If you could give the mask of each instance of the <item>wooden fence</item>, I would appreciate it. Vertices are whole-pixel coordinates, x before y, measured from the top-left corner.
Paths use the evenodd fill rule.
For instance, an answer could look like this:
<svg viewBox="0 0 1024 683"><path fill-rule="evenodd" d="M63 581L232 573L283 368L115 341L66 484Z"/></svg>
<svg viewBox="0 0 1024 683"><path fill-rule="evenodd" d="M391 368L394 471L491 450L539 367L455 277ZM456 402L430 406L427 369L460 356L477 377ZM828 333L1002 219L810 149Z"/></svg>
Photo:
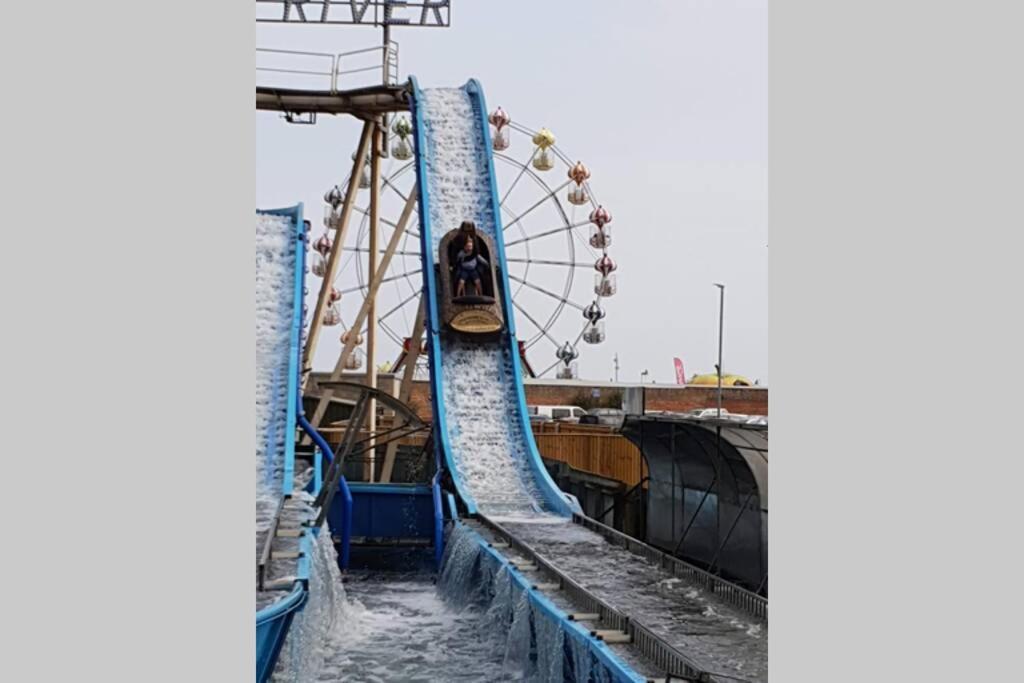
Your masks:
<svg viewBox="0 0 1024 683"><path fill-rule="evenodd" d="M544 458L565 463L575 469L602 477L622 482L628 487L634 487L647 473L638 448L627 439L606 426L598 425L581 425L554 422L550 423L536 423L532 425L539 452ZM334 424L319 429L332 446L337 446L345 430L344 421L339 421ZM426 433L419 433L402 439L398 442L403 445L421 447L426 439ZM380 429L387 429L390 425L390 419L381 419ZM360 439L368 438L368 433L361 432Z"/></svg>
<svg viewBox="0 0 1024 683"><path fill-rule="evenodd" d="M533 428L538 448L542 456L548 459L563 462L575 469L622 482L629 487L635 486L647 473L639 449L623 436L604 426L576 425L556 422L552 423L534 423Z"/></svg>

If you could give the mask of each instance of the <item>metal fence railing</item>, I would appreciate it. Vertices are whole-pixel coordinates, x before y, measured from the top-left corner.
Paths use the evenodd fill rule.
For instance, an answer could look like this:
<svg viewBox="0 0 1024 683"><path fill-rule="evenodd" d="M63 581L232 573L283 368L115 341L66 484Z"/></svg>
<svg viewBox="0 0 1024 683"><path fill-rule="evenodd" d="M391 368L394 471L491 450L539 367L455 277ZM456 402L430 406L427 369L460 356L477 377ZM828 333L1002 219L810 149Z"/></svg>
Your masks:
<svg viewBox="0 0 1024 683"><path fill-rule="evenodd" d="M257 48L257 82L258 86L317 90L326 90L333 94L341 90L379 84L392 85L397 84L399 77L399 50L397 42L391 41L385 45L338 53L328 53L262 48Z"/></svg>
<svg viewBox="0 0 1024 683"><path fill-rule="evenodd" d="M766 598L657 549L588 517L576 514L573 518L575 522L600 534L610 542L644 558L670 572L675 576L687 579L719 597L725 602L758 617L767 618L768 602Z"/></svg>

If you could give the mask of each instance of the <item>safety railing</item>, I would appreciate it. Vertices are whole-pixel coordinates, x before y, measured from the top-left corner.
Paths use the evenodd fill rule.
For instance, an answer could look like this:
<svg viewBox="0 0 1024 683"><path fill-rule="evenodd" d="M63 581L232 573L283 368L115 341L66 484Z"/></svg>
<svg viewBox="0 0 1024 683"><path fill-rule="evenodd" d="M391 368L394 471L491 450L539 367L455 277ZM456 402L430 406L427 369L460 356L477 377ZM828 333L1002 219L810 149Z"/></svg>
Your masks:
<svg viewBox="0 0 1024 683"><path fill-rule="evenodd" d="M631 637L632 646L673 678L714 683L724 683L712 673L702 669L692 660L641 623L618 610L591 593L555 567L529 545L521 541L497 523L480 514L479 520L513 548L527 557L556 582L569 600L581 611L599 615L602 626L625 632Z"/></svg>
<svg viewBox="0 0 1024 683"><path fill-rule="evenodd" d="M320 510L313 528L318 528L322 525L331 504L335 492L341 490L344 514L343 525L341 532L341 546L339 554L339 562L342 569L347 569L349 565L353 517L353 498L347 482L333 456L329 445L300 411L298 418L299 426L314 442L316 446L328 460L329 465L333 466L327 486L331 487L330 497L324 501L322 488L318 493L316 499L320 505Z"/></svg>
<svg viewBox="0 0 1024 683"><path fill-rule="evenodd" d="M339 53L328 53L262 48L256 48L258 81L257 85L268 87L315 89L324 89L334 94L341 90L376 84L395 85L399 80L399 48L396 42L390 40L389 44ZM361 75L377 74L377 78L367 81ZM268 75L261 79L258 74L277 74L277 78Z"/></svg>
<svg viewBox="0 0 1024 683"><path fill-rule="evenodd" d="M667 680L678 679L688 681L714 681L719 680L711 674L694 667L688 658L676 649L659 638L646 627L635 621L631 621L627 630L636 649L645 654L656 667L671 674Z"/></svg>
<svg viewBox="0 0 1024 683"><path fill-rule="evenodd" d="M361 73L380 71L382 83L390 85L397 83L399 71L398 50L398 44L391 40L387 46L379 46L346 52L337 54L335 61L335 81L332 87L336 87L339 80L343 77ZM378 64L369 66L364 65L367 55L376 55L380 55Z"/></svg>
<svg viewBox="0 0 1024 683"><path fill-rule="evenodd" d="M264 584L265 578L270 562L272 548L278 529L281 515L286 498L282 496L278 503L273 519L268 531L257 565L257 589L260 591L264 590Z"/></svg>
<svg viewBox="0 0 1024 683"><path fill-rule="evenodd" d="M588 517L576 514L573 518L575 522L600 534L613 544L625 548L630 552L640 556L670 572L675 576L685 578L717 596L727 603L758 617L767 618L768 602L766 598L657 549Z"/></svg>

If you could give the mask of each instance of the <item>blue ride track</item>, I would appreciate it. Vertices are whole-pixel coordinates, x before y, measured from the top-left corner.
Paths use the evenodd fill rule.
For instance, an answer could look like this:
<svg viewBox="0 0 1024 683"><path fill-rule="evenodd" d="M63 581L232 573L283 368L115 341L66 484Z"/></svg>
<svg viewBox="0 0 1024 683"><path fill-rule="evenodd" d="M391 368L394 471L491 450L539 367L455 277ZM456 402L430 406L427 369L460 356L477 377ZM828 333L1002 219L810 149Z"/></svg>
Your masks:
<svg viewBox="0 0 1024 683"><path fill-rule="evenodd" d="M475 145L486 157L485 171L474 180L483 184L490 197L493 224L489 233L494 242L498 287L506 324L500 340L494 343L494 353L506 353L510 359L515 396L512 405L494 406L507 411L507 419L518 422L510 433L520 433L529 471L547 513L568 517L580 510L574 498L561 492L545 468L533 437L526 405L522 368L517 341L510 284L508 279L499 200L491 150L491 139L482 87L474 78L461 87L473 105ZM434 442L438 457L450 474L452 482L470 515L480 512L478 502L460 470L451 441L448 411L445 403L442 367L446 361L438 297L443 296L435 272L435 252L430 208L432 200L429 175L435 148L426 126L422 92L415 77L409 77L413 94L411 104L416 161L422 265L427 312L426 334L430 357L430 387L434 426ZM517 449L509 448L510 458Z"/></svg>

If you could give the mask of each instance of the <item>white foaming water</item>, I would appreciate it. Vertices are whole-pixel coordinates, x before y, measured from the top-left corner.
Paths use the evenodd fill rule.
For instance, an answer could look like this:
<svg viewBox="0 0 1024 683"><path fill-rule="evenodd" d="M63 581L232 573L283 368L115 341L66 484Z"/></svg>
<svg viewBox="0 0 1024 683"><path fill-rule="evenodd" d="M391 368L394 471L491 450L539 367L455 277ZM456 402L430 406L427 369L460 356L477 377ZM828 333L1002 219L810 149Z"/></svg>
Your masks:
<svg viewBox="0 0 1024 683"><path fill-rule="evenodd" d="M443 386L450 446L459 471L481 510L495 517L521 516L532 517L544 514L543 498L530 469L523 430L516 411L518 406L515 386L507 350L495 344L474 344L460 341L447 344L443 363Z"/></svg>
<svg viewBox="0 0 1024 683"><path fill-rule="evenodd" d="M443 336L441 370L448 431L448 441L459 472L480 509L491 516L532 518L549 513L530 466L523 424L518 414L519 406L511 358L506 342L475 343ZM422 99L432 231L432 248L435 254L443 234L459 226L463 220L474 220L478 230L497 239L492 203L488 158L479 115L464 89L425 89Z"/></svg>
<svg viewBox="0 0 1024 683"><path fill-rule="evenodd" d="M256 504L257 556L260 550L282 492L284 448L286 435L287 377L292 316L294 312L293 287L295 267L294 227L288 218L256 213L256 313L255 317L256 347L255 425L256 435L256 466L257 489Z"/></svg>
<svg viewBox="0 0 1024 683"><path fill-rule="evenodd" d="M543 682L569 680L603 683L611 680L609 671L594 656L582 641L567 636L562 624L535 606L525 591L513 580L508 568L483 551L479 536L460 524L451 533L446 549L438 589L447 604L463 611L484 608L487 618L481 621L477 639L489 638L491 643L496 633L501 639L501 676L461 678L456 680L525 680ZM449 677L439 676L432 680L454 680Z"/></svg>
<svg viewBox="0 0 1024 683"><path fill-rule="evenodd" d="M346 585L352 604L344 622L338 625L335 635L337 647L330 655L316 680L361 683L391 682L480 681L517 680L519 676L503 670L505 633L489 627L486 613L480 606L471 605L458 609L446 603L439 595L430 575L396 576L379 575L375 577L354 576Z"/></svg>
<svg viewBox="0 0 1024 683"><path fill-rule="evenodd" d="M341 625L351 619L353 607L347 600L337 563L337 556L331 541L329 529L326 524L321 529L313 549L308 597L304 606L296 615L284 643L272 677L273 683L304 683L315 680L323 671L328 654L345 647L345 642L338 642L337 633Z"/></svg>
<svg viewBox="0 0 1024 683"><path fill-rule="evenodd" d="M426 160L430 197L429 213L432 227L432 249L436 257L438 245L444 234L460 225L463 220L474 220L478 231L495 236L495 223L492 208L486 150L484 146L478 116L467 93L461 88L424 89L422 101L426 141Z"/></svg>

